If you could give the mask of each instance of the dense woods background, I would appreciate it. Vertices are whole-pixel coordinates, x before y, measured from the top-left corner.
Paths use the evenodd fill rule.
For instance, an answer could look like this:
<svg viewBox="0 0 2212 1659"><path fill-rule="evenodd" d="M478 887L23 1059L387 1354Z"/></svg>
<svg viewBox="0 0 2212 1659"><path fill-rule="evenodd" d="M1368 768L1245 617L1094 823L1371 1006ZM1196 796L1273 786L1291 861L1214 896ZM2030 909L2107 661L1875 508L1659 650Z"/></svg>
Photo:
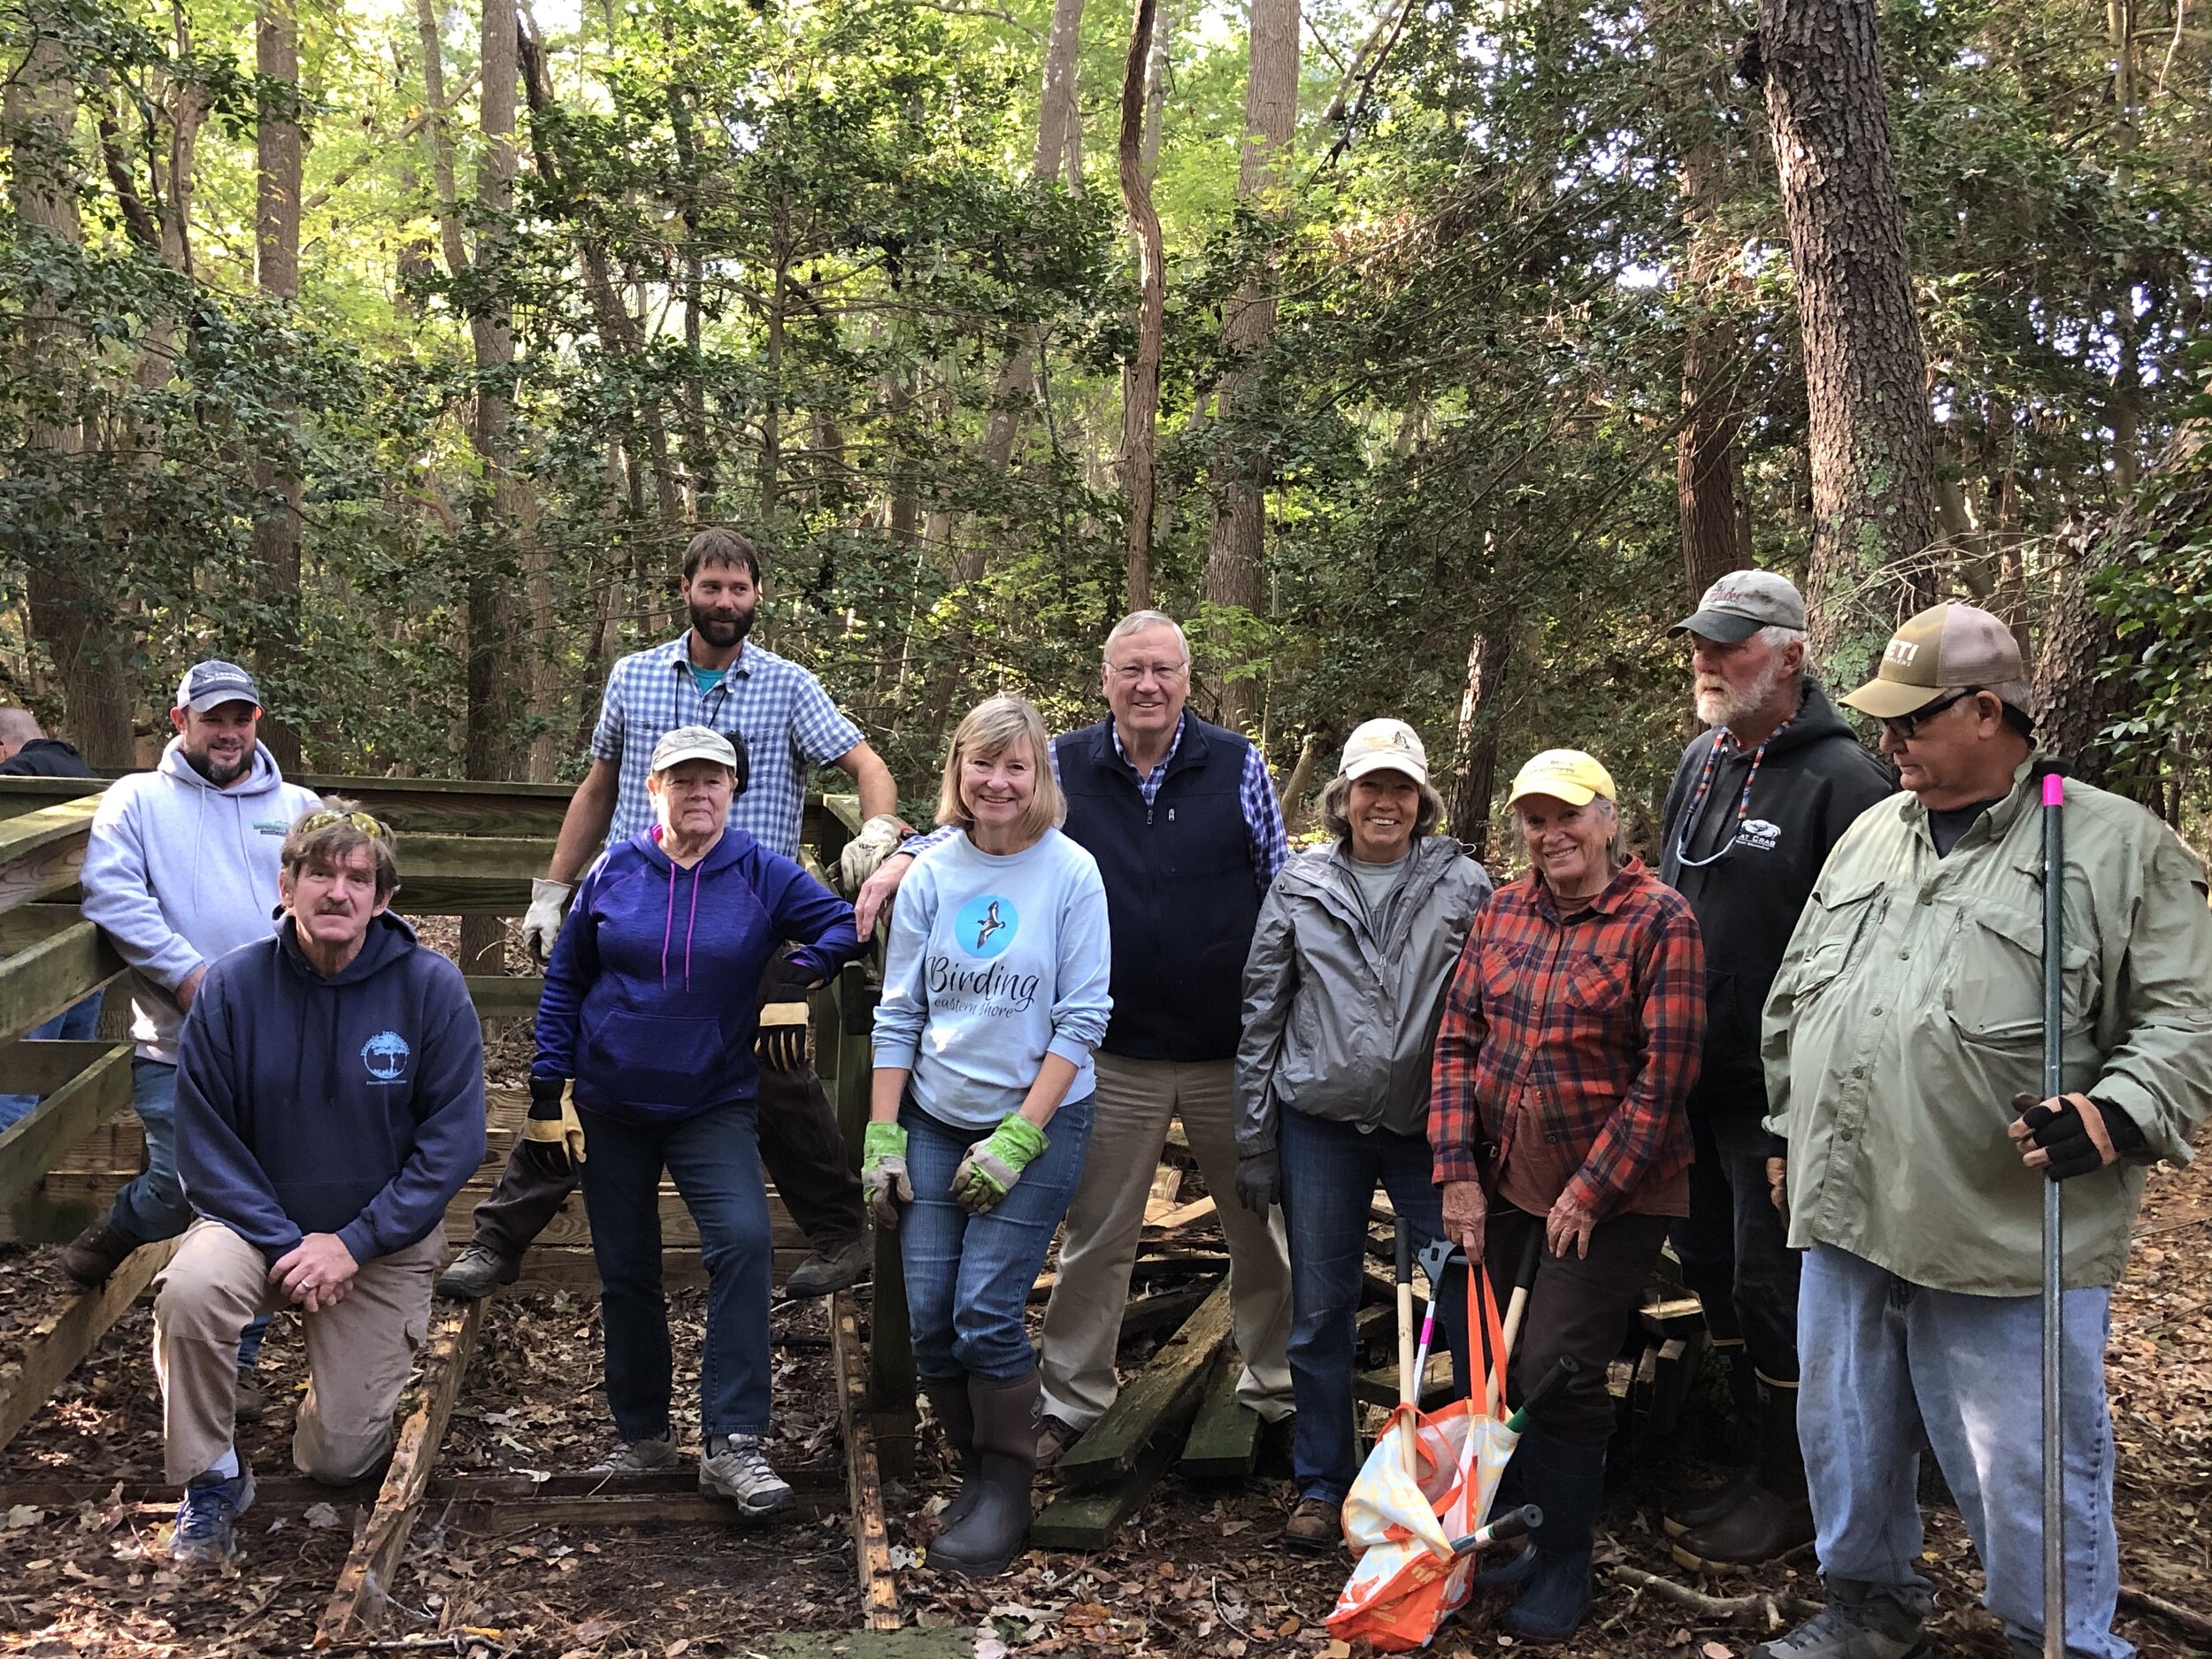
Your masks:
<svg viewBox="0 0 2212 1659"><path fill-rule="evenodd" d="M1663 631L1712 575L1752 560L1793 573L1817 599L1816 649L1841 677L1859 670L1901 608L1963 595L2005 613L2039 655L2059 745L2198 834L2212 803L2212 461L2197 447L2212 243L2212 21L2173 0L4 0L8 210L0 234L0 696L28 703L105 764L149 754L180 667L213 651L258 665L283 758L331 772L572 777L611 658L679 628L672 567L696 523L735 522L771 550L763 641L816 667L922 800L950 718L1002 682L1085 718L1102 630L1134 595L1188 618L1201 653L1200 706L1253 730L1284 776L1376 712L1410 718L1448 764L1456 826L1480 840L1496 786L1531 749L1569 741L1603 754L1640 800L1662 789L1686 731L1684 658Z"/></svg>

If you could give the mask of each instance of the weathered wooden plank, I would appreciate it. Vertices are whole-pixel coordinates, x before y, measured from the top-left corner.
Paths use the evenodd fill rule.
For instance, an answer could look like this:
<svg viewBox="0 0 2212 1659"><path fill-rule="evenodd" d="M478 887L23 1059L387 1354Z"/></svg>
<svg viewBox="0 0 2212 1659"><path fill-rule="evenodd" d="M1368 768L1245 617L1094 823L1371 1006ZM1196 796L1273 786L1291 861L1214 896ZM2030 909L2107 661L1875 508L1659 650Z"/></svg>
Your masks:
<svg viewBox="0 0 2212 1659"><path fill-rule="evenodd" d="M0 1087L8 1092L45 1095L58 1092L114 1045L103 1041L19 1040L0 1044Z"/></svg>
<svg viewBox="0 0 2212 1659"><path fill-rule="evenodd" d="M123 971L123 963L96 927L65 907L35 905L0 913L0 1035L18 1038L104 985Z"/></svg>
<svg viewBox="0 0 2212 1659"><path fill-rule="evenodd" d="M1145 1218L1148 1224L1156 1223L1176 1208L1178 1197L1185 1172L1178 1166L1164 1164L1156 1168L1145 1208Z"/></svg>
<svg viewBox="0 0 2212 1659"><path fill-rule="evenodd" d="M1134 1469L1143 1450L1172 1418L1194 1409L1215 1357L1230 1335L1232 1321L1229 1287L1225 1280L1159 1349L1137 1377L1122 1388L1113 1405L1061 1459L1056 1471L1068 1486L1098 1485Z"/></svg>
<svg viewBox="0 0 2212 1659"><path fill-rule="evenodd" d="M1261 1420L1257 1413L1236 1398L1241 1367L1233 1363L1217 1365L1178 1463L1178 1472L1188 1478L1240 1479L1250 1475L1256 1464Z"/></svg>
<svg viewBox="0 0 2212 1659"><path fill-rule="evenodd" d="M1204 1302L1215 1286L1210 1283L1186 1289L1137 1297L1125 1304L1120 1333L1122 1340L1180 1326Z"/></svg>
<svg viewBox="0 0 2212 1659"><path fill-rule="evenodd" d="M347 1559L313 1639L313 1647L325 1648L351 1634L355 1628L375 1629L388 1601L389 1587L428 1490L438 1452L483 1323L486 1302L434 1303L433 1325L420 1378L419 1403L401 1427L388 1469L375 1506Z"/></svg>
<svg viewBox="0 0 2212 1659"><path fill-rule="evenodd" d="M557 833L573 786L460 780L405 780L307 773L288 780L323 795L347 797L401 833L550 837ZM50 805L96 796L106 787L107 779L0 778L0 822Z"/></svg>
<svg viewBox="0 0 2212 1659"><path fill-rule="evenodd" d="M1033 1548L1089 1552L1106 1547L1114 1531L1136 1511L1176 1458L1175 1423L1168 1423L1153 1441L1141 1449L1133 1466L1104 1486L1081 1490L1064 1490L1033 1521L1028 1541ZM1182 1417L1187 1422L1191 1407L1185 1406Z"/></svg>
<svg viewBox="0 0 2212 1659"><path fill-rule="evenodd" d="M832 1298L831 1324L841 1433L847 1457L851 1525L865 1625L872 1630L896 1630L902 1622L899 1595L892 1566L868 1397L868 1385L853 1299L849 1292L839 1292Z"/></svg>
<svg viewBox="0 0 2212 1659"><path fill-rule="evenodd" d="M178 1244L174 1239L143 1247L126 1260L103 1286L81 1294L35 1326L20 1346L16 1358L0 1366L0 1446L4 1446L43 1406L55 1389L96 1346L104 1335L167 1263Z"/></svg>
<svg viewBox="0 0 2212 1659"><path fill-rule="evenodd" d="M1353 1383L1356 1399L1388 1409L1399 1403L1399 1368L1394 1364L1373 1371L1356 1373ZM1419 1404L1423 1410L1432 1409L1450 1399L1453 1384L1450 1356L1447 1353L1431 1354L1424 1372Z"/></svg>
<svg viewBox="0 0 2212 1659"><path fill-rule="evenodd" d="M518 915L527 907L533 879L544 873L556 843L549 838L420 834L405 837L400 844L401 883L393 908L407 915L477 914Z"/></svg>
<svg viewBox="0 0 2212 1659"><path fill-rule="evenodd" d="M5 1204L42 1179L57 1155L132 1102L132 1044L67 1043L50 1046L80 1051L93 1050L80 1071L50 1092L30 1086L28 1078L16 1087L48 1095L34 1110L0 1134L0 1204ZM45 1048L47 1044L25 1044L23 1048Z"/></svg>
<svg viewBox="0 0 2212 1659"><path fill-rule="evenodd" d="M1702 1303L1695 1295L1664 1298L1647 1303L1640 1310L1640 1320L1645 1331L1655 1340L1686 1337L1705 1330Z"/></svg>
<svg viewBox="0 0 2212 1659"><path fill-rule="evenodd" d="M1187 1204L1164 1209L1156 1216L1148 1213L1146 1225L1158 1231L1174 1234L1214 1217L1217 1212L1217 1200L1209 1194Z"/></svg>
<svg viewBox="0 0 2212 1659"><path fill-rule="evenodd" d="M504 1018L534 1018L543 986L542 976L488 975L466 975L464 980L480 1019Z"/></svg>
<svg viewBox="0 0 2212 1659"><path fill-rule="evenodd" d="M0 821L0 912L53 897L75 885L83 861L90 824L97 808L97 799L90 796L81 799L59 801Z"/></svg>

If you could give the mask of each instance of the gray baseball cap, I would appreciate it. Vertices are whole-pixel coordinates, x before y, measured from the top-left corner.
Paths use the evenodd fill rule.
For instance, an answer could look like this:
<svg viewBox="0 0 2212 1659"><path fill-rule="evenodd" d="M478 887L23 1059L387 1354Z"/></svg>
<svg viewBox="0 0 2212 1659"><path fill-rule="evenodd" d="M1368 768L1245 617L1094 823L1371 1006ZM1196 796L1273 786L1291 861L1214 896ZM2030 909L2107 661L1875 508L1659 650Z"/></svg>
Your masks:
<svg viewBox="0 0 2212 1659"><path fill-rule="evenodd" d="M262 700L256 685L246 671L231 662L210 659L189 668L180 681L173 707L204 713L223 703L241 701L260 707Z"/></svg>
<svg viewBox="0 0 2212 1659"><path fill-rule="evenodd" d="M1704 591L1696 611L1671 626L1671 634L1690 633L1729 645L1742 641L1764 626L1775 626L1802 631L1808 626L1805 605L1798 589L1786 579L1770 572L1741 569L1724 576Z"/></svg>

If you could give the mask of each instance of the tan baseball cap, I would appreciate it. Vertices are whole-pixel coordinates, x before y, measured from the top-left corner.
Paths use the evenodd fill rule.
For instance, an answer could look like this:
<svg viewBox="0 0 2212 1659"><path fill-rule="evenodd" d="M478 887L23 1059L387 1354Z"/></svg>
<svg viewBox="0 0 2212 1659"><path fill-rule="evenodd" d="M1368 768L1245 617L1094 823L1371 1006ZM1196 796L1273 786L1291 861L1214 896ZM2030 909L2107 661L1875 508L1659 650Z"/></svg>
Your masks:
<svg viewBox="0 0 2212 1659"><path fill-rule="evenodd" d="M728 737L706 726L690 726L675 728L660 737L650 757L649 770L657 774L685 760L702 759L718 763L735 772L739 765L736 751Z"/></svg>
<svg viewBox="0 0 2212 1659"><path fill-rule="evenodd" d="M1935 703L1950 692L1973 687L1991 692L2012 707L2032 713L2032 693L2017 641L2010 630L1993 614L1970 604L1948 602L1924 611L1902 624L1886 647L1875 678L1839 699L1846 704L1877 719L1898 718Z"/></svg>
<svg viewBox="0 0 2212 1659"><path fill-rule="evenodd" d="M1586 806L1596 797L1617 801L1616 785L1606 767L1586 753L1568 749L1542 751L1525 763L1515 778L1507 804L1509 808L1526 795L1548 795L1575 807Z"/></svg>
<svg viewBox="0 0 2212 1659"><path fill-rule="evenodd" d="M1364 722L1351 733L1343 751L1339 775L1349 780L1375 771L1386 769L1399 771L1425 785L1430 779L1424 744L1409 725L1394 719L1380 718Z"/></svg>

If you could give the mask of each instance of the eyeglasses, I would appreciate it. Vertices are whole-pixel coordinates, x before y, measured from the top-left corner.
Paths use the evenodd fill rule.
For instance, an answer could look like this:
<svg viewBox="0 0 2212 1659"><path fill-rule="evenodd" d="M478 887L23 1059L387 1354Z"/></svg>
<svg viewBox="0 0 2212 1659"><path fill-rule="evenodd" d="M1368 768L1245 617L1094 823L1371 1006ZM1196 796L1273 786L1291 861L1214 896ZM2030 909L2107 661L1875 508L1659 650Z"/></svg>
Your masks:
<svg viewBox="0 0 2212 1659"><path fill-rule="evenodd" d="M348 824L372 841L381 842L388 839L388 831L378 820L365 812L356 811L348 813L325 808L310 814L296 825L294 833L306 836L343 824Z"/></svg>
<svg viewBox="0 0 2212 1659"><path fill-rule="evenodd" d="M1960 703L1978 695L1983 687L1967 687L1937 702L1904 715L1882 719L1879 723L1886 734L1898 741L1909 741L1915 739L1921 728L1934 717Z"/></svg>
<svg viewBox="0 0 2212 1659"><path fill-rule="evenodd" d="M1152 663L1109 665L1108 672L1118 683L1128 686L1140 685L1148 676L1165 683L1188 672L1189 664L1186 662L1172 663Z"/></svg>

